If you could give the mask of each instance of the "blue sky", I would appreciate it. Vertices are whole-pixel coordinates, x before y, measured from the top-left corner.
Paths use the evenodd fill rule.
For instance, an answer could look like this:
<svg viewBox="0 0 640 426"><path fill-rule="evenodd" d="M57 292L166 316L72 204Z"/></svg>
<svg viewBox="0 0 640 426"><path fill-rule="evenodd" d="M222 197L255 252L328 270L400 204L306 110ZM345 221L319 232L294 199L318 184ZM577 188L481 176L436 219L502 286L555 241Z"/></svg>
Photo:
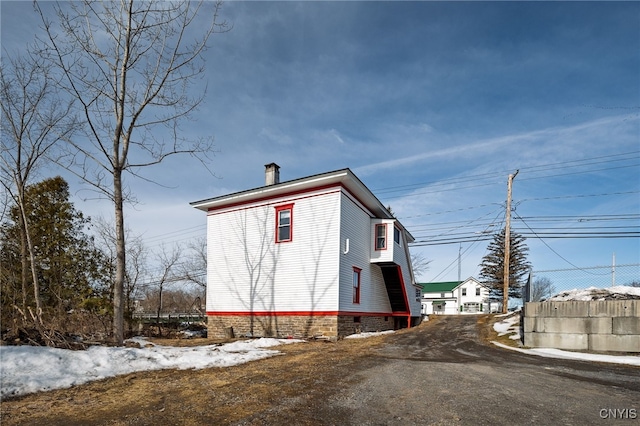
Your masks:
<svg viewBox="0 0 640 426"><path fill-rule="evenodd" d="M153 247L163 242L181 241L204 235L205 214L189 207L189 202L264 185L264 163L279 163L282 181L348 167L392 210L419 241L478 235L503 226L507 176L519 169L512 192L515 210L514 228L542 232L542 227L623 226L622 231L639 231L640 204L640 2L534 2L229 2L223 5L221 16L234 26L230 32L213 36L206 58L207 99L184 128L187 137L213 136L218 152L209 165L215 177L192 158L174 158L144 173L165 187L128 178L141 203L127 210L128 225ZM536 270L609 265L615 252L617 264L640 263L640 239L528 239L529 259ZM457 253L462 252L461 277L477 276L488 241L422 246L411 249L433 261L421 281L457 280ZM32 39L37 20L29 2L2 2L2 47L12 51ZM83 200L80 191L75 206L90 215L111 215L109 205ZM593 221L606 215L637 215L624 221ZM569 222L540 222L541 216L573 216ZM74 191L83 187L70 178Z"/></svg>

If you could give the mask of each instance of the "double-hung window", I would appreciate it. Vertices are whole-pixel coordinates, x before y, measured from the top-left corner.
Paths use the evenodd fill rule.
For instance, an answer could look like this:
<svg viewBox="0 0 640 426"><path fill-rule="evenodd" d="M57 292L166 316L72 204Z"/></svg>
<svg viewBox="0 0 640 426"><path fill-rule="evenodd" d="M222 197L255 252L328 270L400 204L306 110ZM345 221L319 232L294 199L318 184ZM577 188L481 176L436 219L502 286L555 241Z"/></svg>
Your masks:
<svg viewBox="0 0 640 426"><path fill-rule="evenodd" d="M375 227L375 250L384 250L387 248L386 237L386 224L376 224Z"/></svg>
<svg viewBox="0 0 640 426"><path fill-rule="evenodd" d="M394 225L394 241L396 244L400 244L400 230L396 227Z"/></svg>
<svg viewBox="0 0 640 426"><path fill-rule="evenodd" d="M353 303L355 304L359 304L360 302L360 286L361 282L360 279L361 273L361 269L356 267L353 267Z"/></svg>
<svg viewBox="0 0 640 426"><path fill-rule="evenodd" d="M284 205L276 207L276 243L287 242L292 241L293 210L293 204Z"/></svg>

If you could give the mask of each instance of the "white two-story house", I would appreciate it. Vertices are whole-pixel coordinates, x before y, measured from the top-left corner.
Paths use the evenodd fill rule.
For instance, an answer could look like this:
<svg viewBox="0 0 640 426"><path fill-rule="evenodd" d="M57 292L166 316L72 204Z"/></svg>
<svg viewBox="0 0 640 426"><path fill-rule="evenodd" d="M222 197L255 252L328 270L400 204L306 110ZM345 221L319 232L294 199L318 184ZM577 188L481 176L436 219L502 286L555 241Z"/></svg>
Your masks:
<svg viewBox="0 0 640 426"><path fill-rule="evenodd" d="M418 324L421 317L421 288L414 283L408 245L414 238L348 168L285 182L279 182L279 167L274 163L266 165L266 186L191 203L194 207L207 213L207 295L206 302L209 337L222 337L232 329L235 335L312 337L321 336L336 338L359 332L397 329Z"/></svg>
<svg viewBox="0 0 640 426"><path fill-rule="evenodd" d="M464 281L440 282L424 283L420 284L422 291L422 315L439 314L487 313L498 308L498 304L491 305L489 301L489 289L474 278L470 277Z"/></svg>

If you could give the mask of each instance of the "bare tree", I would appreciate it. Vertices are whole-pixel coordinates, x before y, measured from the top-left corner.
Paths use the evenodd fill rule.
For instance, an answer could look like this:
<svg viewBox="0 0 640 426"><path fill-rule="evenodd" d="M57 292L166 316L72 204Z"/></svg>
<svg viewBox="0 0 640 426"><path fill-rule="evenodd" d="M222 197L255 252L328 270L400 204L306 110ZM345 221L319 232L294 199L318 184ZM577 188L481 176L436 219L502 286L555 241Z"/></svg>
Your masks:
<svg viewBox="0 0 640 426"><path fill-rule="evenodd" d="M204 90L190 91L191 87L202 78L204 70L203 53L212 34L229 30L225 22L219 23L217 18L222 3L152 1L136 2L129 0L102 2L86 0L54 5L57 23L52 22L37 2L36 7L48 36L40 41L41 53L56 65L63 78L62 85L68 94L76 100L85 124L85 138L70 142L67 167L113 202L115 215L116 255L116 278L113 296L114 318L113 331L116 344L123 345L124 286L126 259L123 204L133 199L122 177L126 172L138 177L142 168L161 163L165 158L178 154L189 154L204 162L213 148L210 139L192 140L184 139L178 126L204 99ZM154 133L157 129L164 130L162 135ZM203 26L203 16L207 17Z"/></svg>
<svg viewBox="0 0 640 426"><path fill-rule="evenodd" d="M64 103L58 97L55 88L56 83L52 78L51 67L40 58L26 54L21 57L12 57L5 51L0 71L0 108L2 115L2 146L0 159L1 171L1 184L4 190L19 208L21 257L22 307L23 317L27 309L27 290L30 270L36 312L33 315L37 326L42 327L42 309L38 276L34 254L34 248L25 207L25 194L39 167L48 161L57 143L72 134L75 128L71 110L71 102Z"/></svg>
<svg viewBox="0 0 640 426"><path fill-rule="evenodd" d="M184 261L180 264L180 276L186 281L196 284L202 290L206 289L207 256L207 246L206 237L202 237L190 241L186 247L188 253L185 257Z"/></svg>
<svg viewBox="0 0 640 426"><path fill-rule="evenodd" d="M193 288L189 289L177 288L173 289L169 288L164 288L162 294L162 313L194 313L194 299L200 298L198 297ZM140 305L144 312L152 312L156 311L159 304L159 293L157 288L149 288L145 293L145 298L141 301Z"/></svg>
<svg viewBox="0 0 640 426"><path fill-rule="evenodd" d="M540 277L534 279L532 283L531 294L531 302L537 302L542 301L548 299L556 293L556 289L552 282L549 278L545 277Z"/></svg>
<svg viewBox="0 0 640 426"><path fill-rule="evenodd" d="M163 291L167 285L177 281L178 277L175 276L176 268L179 263L181 256L181 249L179 245L175 245L171 250L167 250L166 246L162 245L161 249L156 255L156 259L160 269L161 274L156 283L157 293L158 297L156 322L160 331L160 316L162 312L163 304ZM158 332L162 335L161 331Z"/></svg>
<svg viewBox="0 0 640 426"><path fill-rule="evenodd" d="M425 256L421 253L411 253L411 263L415 277L420 276L426 272L429 268L430 263L433 261L427 260Z"/></svg>
<svg viewBox="0 0 640 426"><path fill-rule="evenodd" d="M135 308L134 301L140 292L140 284L143 278L148 272L148 266L147 251L141 237L135 234L128 228L125 229L126 252L127 263L125 273L124 293L125 307L125 317L130 318ZM113 290L115 286L116 256L116 241L113 222L108 220L103 217L98 217L93 222L94 233L97 239L97 244L104 255L107 263L106 267L109 269L108 274L111 278L109 293L113 295Z"/></svg>

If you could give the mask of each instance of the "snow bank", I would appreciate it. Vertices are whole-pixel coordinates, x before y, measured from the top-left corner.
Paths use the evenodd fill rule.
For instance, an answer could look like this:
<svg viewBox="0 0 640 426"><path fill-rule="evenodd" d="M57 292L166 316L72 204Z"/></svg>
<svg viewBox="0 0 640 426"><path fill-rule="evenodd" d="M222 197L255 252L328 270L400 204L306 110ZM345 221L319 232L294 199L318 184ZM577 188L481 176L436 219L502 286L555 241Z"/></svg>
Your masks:
<svg viewBox="0 0 640 426"><path fill-rule="evenodd" d="M299 342L302 340L265 338L235 342L222 345L212 345L192 347L176 347L155 345L141 338L130 340L141 344L142 348L94 346L84 351L75 351L45 347L25 346L0 346L1 383L0 388L0 397L14 396L72 386L132 372L165 369L200 369L214 367L226 367L278 355L279 351L266 349L283 344Z"/></svg>
<svg viewBox="0 0 640 426"><path fill-rule="evenodd" d="M535 355L544 357L562 359L569 359L585 361L623 364L630 365L640 366L640 356L628 356L608 355L587 353L564 351L564 350L549 348L537 348L527 349L511 347L494 341L493 344L502 348L512 350L531 355Z"/></svg>
<svg viewBox="0 0 640 426"><path fill-rule="evenodd" d="M603 288L592 287L580 290L576 289L562 292L548 299L548 301L587 301L610 300L640 299L640 288L628 286L613 286L615 287Z"/></svg>
<svg viewBox="0 0 640 426"><path fill-rule="evenodd" d="M378 332L364 332L345 336L345 339L351 339L366 338L381 335L394 333L393 329L388 331Z"/></svg>

